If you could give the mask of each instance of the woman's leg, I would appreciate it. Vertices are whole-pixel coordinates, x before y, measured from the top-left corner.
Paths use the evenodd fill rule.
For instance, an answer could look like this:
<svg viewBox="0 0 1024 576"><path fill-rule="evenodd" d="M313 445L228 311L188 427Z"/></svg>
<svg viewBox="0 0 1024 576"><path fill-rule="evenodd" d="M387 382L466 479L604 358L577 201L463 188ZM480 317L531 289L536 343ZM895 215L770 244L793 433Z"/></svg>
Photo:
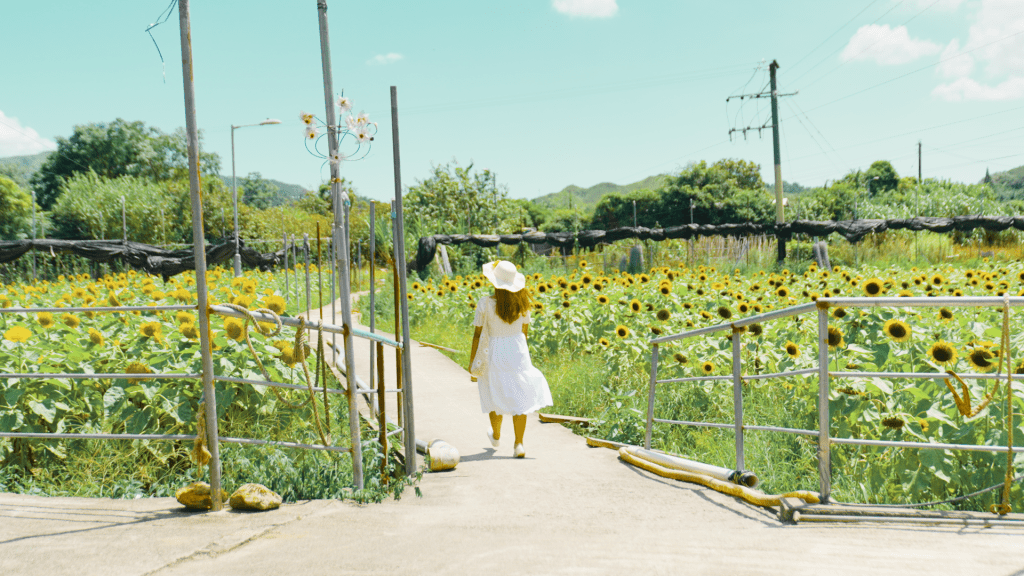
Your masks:
<svg viewBox="0 0 1024 576"><path fill-rule="evenodd" d="M527 421L527 417L524 413L523 415L513 415L513 421L515 436L515 443L518 444L523 443L523 438Z"/></svg>
<svg viewBox="0 0 1024 576"><path fill-rule="evenodd" d="M493 434L493 438L496 440L500 439L500 429L502 421L502 416L493 411L489 412L489 417Z"/></svg>

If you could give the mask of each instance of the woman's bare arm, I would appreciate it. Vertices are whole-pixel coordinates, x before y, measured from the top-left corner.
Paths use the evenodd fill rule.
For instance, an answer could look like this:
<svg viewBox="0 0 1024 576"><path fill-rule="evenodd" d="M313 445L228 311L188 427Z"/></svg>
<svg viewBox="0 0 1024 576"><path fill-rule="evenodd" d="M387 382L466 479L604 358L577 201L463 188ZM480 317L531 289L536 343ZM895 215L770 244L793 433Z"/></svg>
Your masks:
<svg viewBox="0 0 1024 576"><path fill-rule="evenodd" d="M477 326L475 330L472 342L469 365L471 369L476 353L478 349L482 331L482 327Z"/></svg>

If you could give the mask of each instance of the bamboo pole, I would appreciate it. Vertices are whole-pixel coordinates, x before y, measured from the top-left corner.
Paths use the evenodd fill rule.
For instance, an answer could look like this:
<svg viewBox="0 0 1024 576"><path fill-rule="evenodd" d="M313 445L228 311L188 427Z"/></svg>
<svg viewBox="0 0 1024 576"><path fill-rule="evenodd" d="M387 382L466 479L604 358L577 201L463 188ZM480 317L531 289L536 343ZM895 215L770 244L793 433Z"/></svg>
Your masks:
<svg viewBox="0 0 1024 576"><path fill-rule="evenodd" d="M388 450L387 449L387 440L385 394L385 386L383 366L384 353L382 344L377 343L376 348L376 355L380 369L377 375L378 395L378 417L379 439L382 451L381 470L382 483L387 487L388 479L386 471Z"/></svg>
<svg viewBox="0 0 1024 576"><path fill-rule="evenodd" d="M184 92L191 206L197 294L197 314L200 333L200 349L202 365L203 400L206 404L205 408L207 441L207 448L210 453L209 470L211 493L211 511L220 511L223 507L221 492L221 473L218 441L219 437L210 332L206 271L206 260L199 165L199 146L198 131L195 113L195 103L189 10L189 0L179 0L180 35Z"/></svg>

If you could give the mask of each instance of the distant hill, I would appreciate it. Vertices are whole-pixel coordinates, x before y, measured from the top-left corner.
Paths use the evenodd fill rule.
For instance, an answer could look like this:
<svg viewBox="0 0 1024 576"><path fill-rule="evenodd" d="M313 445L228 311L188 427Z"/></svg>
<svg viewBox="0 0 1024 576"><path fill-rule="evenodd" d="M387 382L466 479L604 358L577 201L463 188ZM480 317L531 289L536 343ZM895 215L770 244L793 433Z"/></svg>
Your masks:
<svg viewBox="0 0 1024 576"><path fill-rule="evenodd" d="M28 188L28 182L31 177L40 167L53 151L46 151L34 155L22 156L16 156L0 158L0 175L4 175L14 180L21 188Z"/></svg>
<svg viewBox="0 0 1024 576"><path fill-rule="evenodd" d="M558 192L536 197L531 201L550 209L568 209L571 195L573 206L580 209L587 210L593 209L597 204L602 196L613 193L624 194L635 190L647 188L652 190L661 187L668 175L654 175L634 183L623 185L618 185L607 182L600 183L588 188L582 188L571 184Z"/></svg>
<svg viewBox="0 0 1024 576"><path fill-rule="evenodd" d="M994 173L989 176L991 185L999 198L1004 200L1015 199L1024 199L1024 166L1020 166L1003 172ZM985 182L984 178L981 182Z"/></svg>
<svg viewBox="0 0 1024 576"><path fill-rule="evenodd" d="M307 188L297 184L291 184L264 177L263 179L267 182L277 186L278 190L277 199L271 204L276 205L283 204L293 200L299 200L308 190ZM218 175L229 189L232 187L232 178L229 173L228 175ZM242 180L247 174L238 174L237 177L240 185Z"/></svg>

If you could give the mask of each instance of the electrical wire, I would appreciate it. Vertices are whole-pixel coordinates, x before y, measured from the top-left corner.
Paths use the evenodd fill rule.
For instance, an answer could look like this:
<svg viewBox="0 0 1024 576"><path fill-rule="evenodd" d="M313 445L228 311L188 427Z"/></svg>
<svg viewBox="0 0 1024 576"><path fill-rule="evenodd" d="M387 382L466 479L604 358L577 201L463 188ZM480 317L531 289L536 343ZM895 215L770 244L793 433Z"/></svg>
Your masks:
<svg viewBox="0 0 1024 576"><path fill-rule="evenodd" d="M879 0L872 0L871 2L849 20L843 24L824 40L814 48L802 57L794 64L788 67L790 71L799 66L799 64L821 47L852 22L878 1Z"/></svg>
<svg viewBox="0 0 1024 576"><path fill-rule="evenodd" d="M166 71L165 62L158 44L154 36L152 35L151 30L156 27L167 22L173 13L173 10L176 5L178 0L171 0L168 6L160 13L155 22L150 24L144 31L149 35L157 50L161 61L163 81L166 85Z"/></svg>
<svg viewBox="0 0 1024 576"><path fill-rule="evenodd" d="M934 67L953 58L957 58L963 55L1015 37L1024 34L1023 30L985 44L938 61L934 63L926 65L914 70L846 95L820 105L810 109L812 111L828 106L846 99L863 93Z"/></svg>
<svg viewBox="0 0 1024 576"><path fill-rule="evenodd" d="M844 45L831 52L813 66L790 82L795 83L805 76L820 65L830 59L835 54L846 47ZM883 13L870 23L867 26L873 25L901 5L902 5L904 0L902 0Z"/></svg>

